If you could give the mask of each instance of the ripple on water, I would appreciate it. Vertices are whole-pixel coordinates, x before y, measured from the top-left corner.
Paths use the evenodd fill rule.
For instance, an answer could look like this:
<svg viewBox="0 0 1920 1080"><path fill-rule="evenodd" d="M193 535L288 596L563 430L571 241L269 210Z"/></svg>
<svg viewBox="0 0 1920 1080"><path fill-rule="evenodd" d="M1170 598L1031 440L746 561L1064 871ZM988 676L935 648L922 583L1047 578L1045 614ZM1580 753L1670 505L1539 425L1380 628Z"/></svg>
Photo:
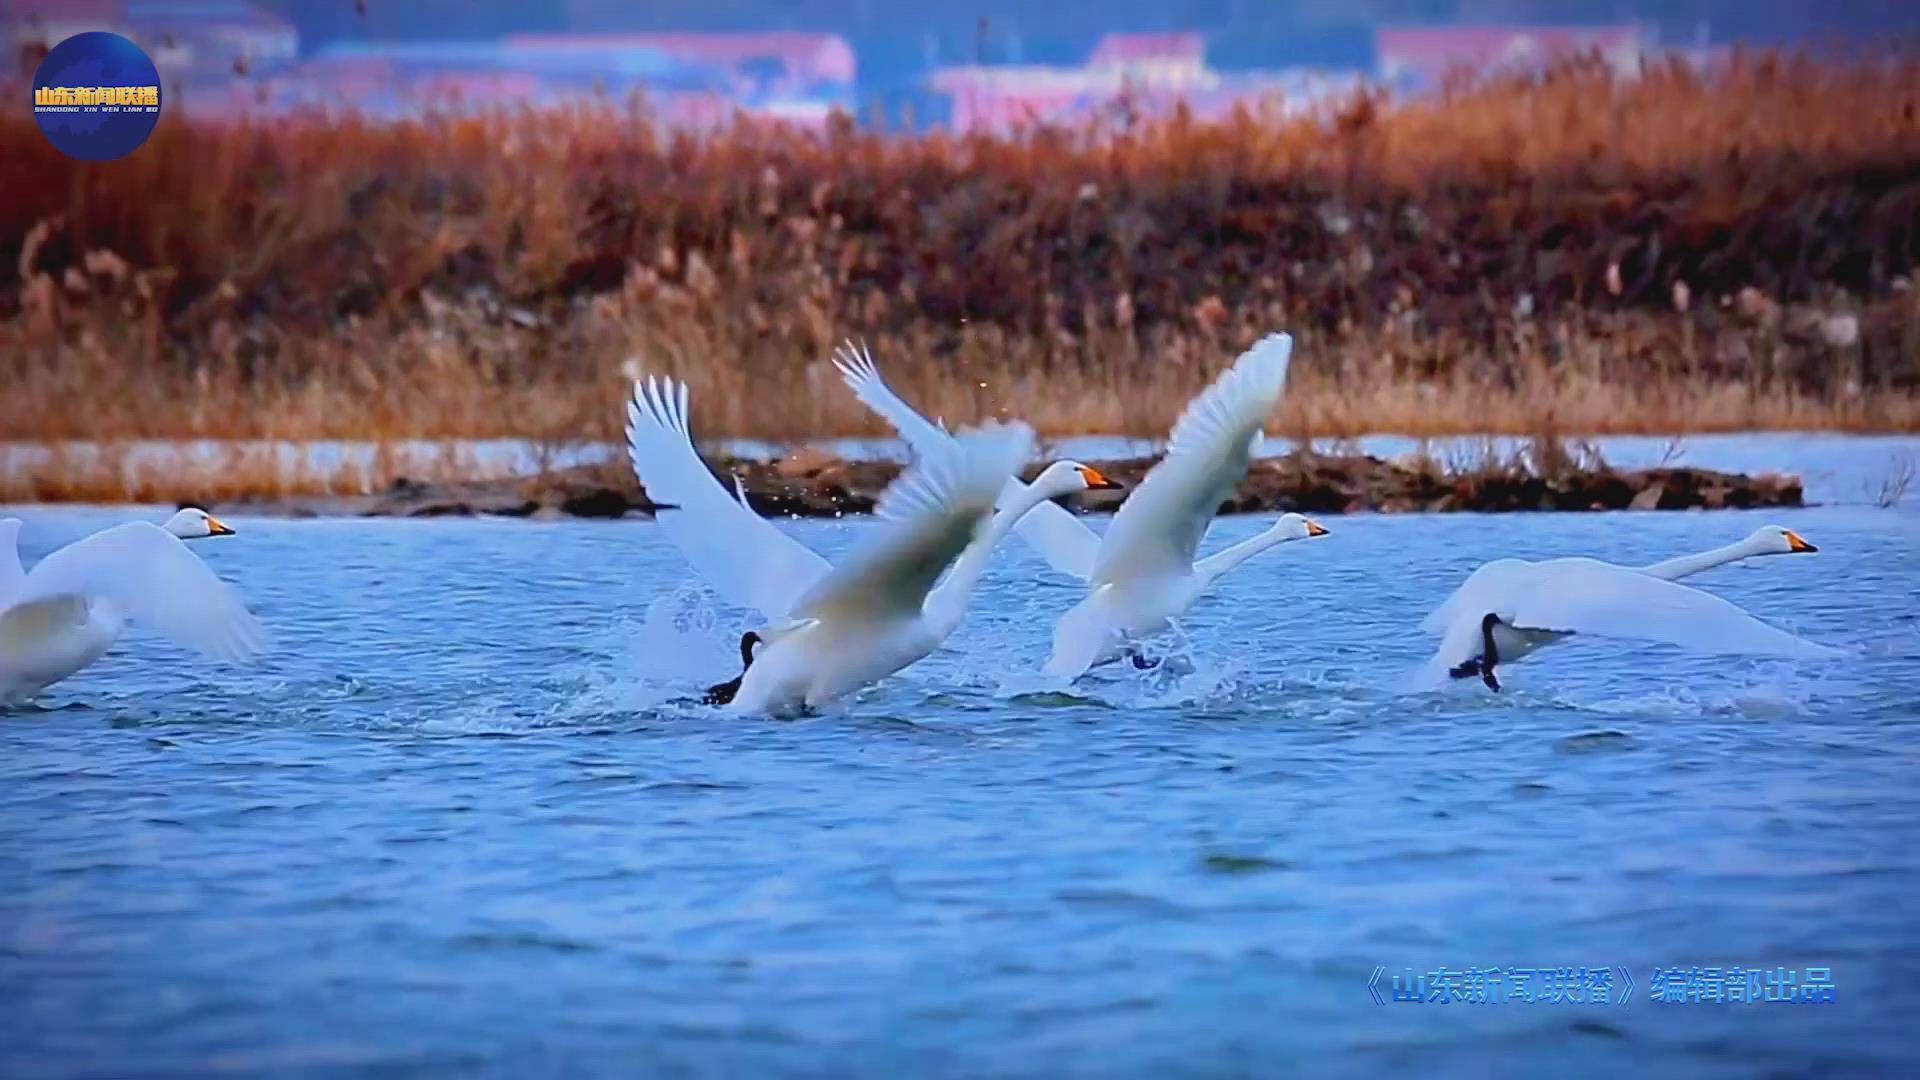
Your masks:
<svg viewBox="0 0 1920 1080"><path fill-rule="evenodd" d="M1245 565L1187 620L1191 663L1061 685L1036 675L1068 590L1017 546L995 558L976 609L946 650L825 715L768 722L693 704L700 687L735 673L743 615L712 604L649 523L242 522L242 536L202 553L273 625L281 647L257 669L200 667L142 636L44 701L0 716L0 997L10 1008L0 1072L75 1060L100 1073L331 1069L328 1038L352 1070L628 1071L1014 1074L1139 1072L1144 1061L1203 1074L1292 1059L1473 1074L1489 1046L1520 1069L1558 1067L1573 1036L1592 1065L1743 1075L1758 1061L1790 1075L1824 1072L1821 1047L1847 1046L1859 1073L1897 1074L1911 1056L1899 1019L1920 1012L1911 838L1920 803L1912 778L1920 657L1911 600L1920 562L1908 518L1838 507L1791 514L1822 554L1703 576L1698 584L1816 639L1860 644L1854 655L1819 666L1701 659L1670 649L1578 640L1511 666L1509 690L1400 694L1398 678L1425 658L1419 618L1493 548L1529 557L1582 553L1639 562L1740 537L1776 514L1350 517L1311 551L1277 550ZM1509 1008L1449 1014L1372 1008L1364 984L1373 970L1552 963L1630 965L1641 982L1655 964L1831 965L1846 1006L1825 1012L1633 1007L1604 1016ZM862 536L863 524L781 523L830 556ZM104 515L30 521L27 555ZM1229 519L1207 547L1252 535L1264 520Z"/></svg>

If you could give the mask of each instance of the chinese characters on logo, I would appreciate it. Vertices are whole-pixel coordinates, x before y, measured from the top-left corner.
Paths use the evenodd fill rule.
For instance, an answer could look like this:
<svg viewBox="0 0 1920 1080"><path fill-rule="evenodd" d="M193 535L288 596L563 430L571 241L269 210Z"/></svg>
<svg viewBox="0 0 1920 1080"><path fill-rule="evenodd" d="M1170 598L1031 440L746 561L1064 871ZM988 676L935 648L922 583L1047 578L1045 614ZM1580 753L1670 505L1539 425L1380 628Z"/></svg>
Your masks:
<svg viewBox="0 0 1920 1080"><path fill-rule="evenodd" d="M1626 1004L1632 997L1636 981L1625 966L1493 967L1437 968L1421 972L1409 968L1389 976L1385 964L1375 968L1366 986L1375 1003L1438 1004ZM1693 966L1655 967L1647 983L1649 998L1663 1004L1760 1003L1832 1004L1837 998L1830 967L1748 969L1737 965L1724 968ZM1387 979L1386 993L1382 994L1382 978Z"/></svg>
<svg viewBox="0 0 1920 1080"><path fill-rule="evenodd" d="M159 87L155 85L142 86L43 86L35 88L34 104L36 108L83 107L133 107L158 109L159 103Z"/></svg>

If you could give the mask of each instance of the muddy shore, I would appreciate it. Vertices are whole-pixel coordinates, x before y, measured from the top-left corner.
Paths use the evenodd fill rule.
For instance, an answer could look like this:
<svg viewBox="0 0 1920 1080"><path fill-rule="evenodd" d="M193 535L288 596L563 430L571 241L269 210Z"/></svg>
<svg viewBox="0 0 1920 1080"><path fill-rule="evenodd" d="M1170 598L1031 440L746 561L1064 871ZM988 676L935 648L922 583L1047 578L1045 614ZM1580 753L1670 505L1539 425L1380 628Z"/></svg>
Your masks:
<svg viewBox="0 0 1920 1080"><path fill-rule="evenodd" d="M1567 466L1545 472L1496 465L1453 470L1432 461L1299 453L1255 461L1221 512L1297 511L1324 514L1356 513L1653 510L1788 507L1803 506L1804 491L1798 477L1773 474L1748 475L1685 467L1637 469ZM612 518L653 512L654 506L624 466L596 466L508 480L461 483L421 483L402 478L378 494L313 496L223 502L222 508L298 517L326 516L399 517L467 516ZM810 449L775 460L723 459L714 464L722 478L738 477L752 508L767 516L828 517L868 513L901 466L891 462L842 460ZM1088 462L1131 489L1154 463L1154 457ZM1073 497L1077 510L1113 510L1124 492L1089 492Z"/></svg>

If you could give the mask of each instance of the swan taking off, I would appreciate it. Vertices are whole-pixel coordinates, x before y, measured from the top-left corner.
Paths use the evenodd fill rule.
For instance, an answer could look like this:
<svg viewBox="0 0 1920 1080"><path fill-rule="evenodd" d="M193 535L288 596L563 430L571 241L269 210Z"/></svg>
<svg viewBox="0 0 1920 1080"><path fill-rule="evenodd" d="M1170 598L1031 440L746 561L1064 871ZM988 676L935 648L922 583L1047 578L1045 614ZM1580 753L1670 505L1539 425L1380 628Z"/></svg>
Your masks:
<svg viewBox="0 0 1920 1080"><path fill-rule="evenodd" d="M744 713L820 706L901 669L933 652L958 626L992 549L1022 515L1059 494L1115 486L1092 468L1068 461L1051 464L1020 498L994 509L1007 476L1019 469L1031 453L1033 433L1023 424L998 424L964 432L896 478L878 501L876 535L835 566L751 511L739 486L727 493L699 457L690 438L687 388L671 379L650 379L636 385L626 428L632 463L650 498L666 507L655 519L678 549L728 602L759 611L766 625L742 637L743 676L710 690L710 700Z"/></svg>
<svg viewBox="0 0 1920 1080"><path fill-rule="evenodd" d="M238 597L181 541L233 534L233 530L200 509L182 510L162 526L141 522L111 527L46 556L28 573L19 564L16 544L20 520L0 520L0 703L24 700L86 667L106 653L130 622L145 624L172 641L214 659L241 662L266 648L266 634Z"/></svg>
<svg viewBox="0 0 1920 1080"><path fill-rule="evenodd" d="M1496 664L1513 662L1574 633L1663 642L1705 653L1769 655L1813 659L1837 656L1841 652L1772 627L1717 596L1676 583L1676 579L1731 562L1762 555L1808 553L1819 550L1790 530L1767 525L1736 544L1635 569L1586 558L1566 558L1534 562L1505 558L1480 567L1422 623L1422 630L1441 635L1441 645L1418 677L1420 687L1438 686L1450 678L1480 677L1489 688L1499 691Z"/></svg>
<svg viewBox="0 0 1920 1080"><path fill-rule="evenodd" d="M1261 449L1261 426L1283 392L1292 348L1291 336L1279 332L1260 341L1187 406L1172 431L1168 452L1123 504L1103 539L1063 507L1045 503L1019 521L1016 530L1055 570L1088 583L1089 596L1059 619L1045 672L1050 675L1077 676L1095 664L1131 652L1141 662L1131 640L1170 629L1220 575L1275 544L1325 535L1327 530L1300 515L1288 513L1261 534L1196 562L1198 546L1218 509ZM857 397L891 424L921 457L951 441L944 429L915 412L884 383L868 352L849 343L835 353L835 364ZM1016 498L1021 487L1016 480L1005 488L1003 499Z"/></svg>

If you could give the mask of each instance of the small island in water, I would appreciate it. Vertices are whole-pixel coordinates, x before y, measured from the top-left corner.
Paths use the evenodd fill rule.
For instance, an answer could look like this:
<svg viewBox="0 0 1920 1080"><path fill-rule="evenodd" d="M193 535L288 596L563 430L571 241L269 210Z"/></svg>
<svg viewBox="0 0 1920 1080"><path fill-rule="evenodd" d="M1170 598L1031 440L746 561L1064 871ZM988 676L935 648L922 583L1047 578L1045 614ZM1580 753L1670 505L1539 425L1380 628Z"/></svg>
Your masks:
<svg viewBox="0 0 1920 1080"><path fill-rule="evenodd" d="M1557 443L1537 443L1518 454L1452 463L1416 454L1397 458L1302 451L1256 460L1221 509L1225 513L1285 512L1342 513L1739 509L1804 505L1800 478L1776 474L1751 475L1677 466L1618 470L1590 454L1571 454ZM242 499L225 505L250 512L310 516L468 516L613 518L654 512L655 506L622 462L548 471L535 476L483 481L425 482L402 477L376 493ZM764 515L826 518L869 513L902 466L889 460L849 460L810 447L775 458L723 458L711 462L721 478L736 478L751 508ZM1155 462L1154 456L1087 461L1131 491ZM1115 510L1127 491L1083 493L1073 497L1079 510ZM1036 462L1027 469L1028 480L1044 466Z"/></svg>

